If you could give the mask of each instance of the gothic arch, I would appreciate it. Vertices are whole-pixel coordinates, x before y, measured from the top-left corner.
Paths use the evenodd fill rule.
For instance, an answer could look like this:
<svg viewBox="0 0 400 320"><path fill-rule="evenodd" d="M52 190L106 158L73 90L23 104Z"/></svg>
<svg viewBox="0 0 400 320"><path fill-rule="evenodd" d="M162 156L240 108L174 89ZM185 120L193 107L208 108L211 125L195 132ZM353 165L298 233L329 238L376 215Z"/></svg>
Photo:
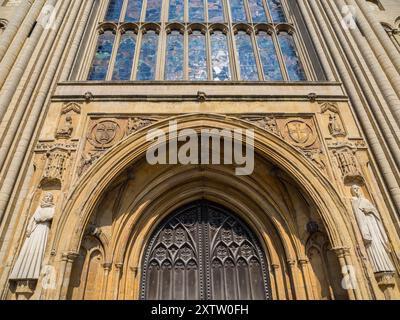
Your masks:
<svg viewBox="0 0 400 320"><path fill-rule="evenodd" d="M216 171L212 169L198 172L198 176L208 176L211 181L218 177L220 184L216 183L206 190L201 190L201 180L188 180L194 173L184 167L179 173L172 171L174 181L178 184L183 181L190 182L195 188L185 188L175 185L172 189L179 195L169 202L166 196L171 187L167 184L152 182L143 192L142 205L136 208L135 217L130 220L125 231L119 233L120 238L112 260L116 265L130 264L131 259L138 261L143 254L143 250L132 250L132 243L141 248L157 222L179 206L203 197L240 212L241 217L259 233L264 242L264 247L272 264L280 257L270 252L274 245L273 237L266 234L262 227L267 225L267 230L277 230L288 262L292 268L292 261L302 260L306 254L291 236L290 225L279 214L271 201L267 201L269 193L251 188L247 178L243 178L237 198L224 194L224 188L238 184L238 179L223 174L223 170ZM349 227L345 222L346 207L332 185L322 173L315 167L298 151L273 134L243 120L227 116L211 114L190 114L160 121L145 129L167 129L170 120L177 120L179 130L186 128L198 129L205 128L253 128L255 133L255 152L278 167L280 173L296 183L312 202L322 221L331 245L336 250L346 252L339 258L341 265L358 263L353 251L355 240L350 236ZM150 143L146 141L146 130L140 130L112 148L101 158L81 177L73 191L69 194L61 216L55 228L52 247L55 252L73 255L78 252L91 215L99 202L104 191L129 167L143 157ZM153 202L145 196L157 191L160 198ZM59 285L63 288L68 287L68 272ZM250 206L239 198L247 197L254 200L254 204ZM171 176L159 179L166 181L171 181ZM136 274L140 271L133 266L132 272ZM133 201L130 210L139 204ZM147 229L142 229L144 222L148 225ZM64 289L59 289L62 297ZM128 286L127 281L121 283ZM129 252L135 252L132 257ZM270 216L265 215L266 211Z"/></svg>

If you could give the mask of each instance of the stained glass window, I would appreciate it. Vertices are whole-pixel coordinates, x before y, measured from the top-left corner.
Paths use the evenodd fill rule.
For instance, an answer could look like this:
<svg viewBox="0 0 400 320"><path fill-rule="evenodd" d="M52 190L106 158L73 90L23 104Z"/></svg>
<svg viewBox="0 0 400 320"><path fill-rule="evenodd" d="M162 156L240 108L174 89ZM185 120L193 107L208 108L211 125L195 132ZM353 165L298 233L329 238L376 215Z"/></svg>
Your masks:
<svg viewBox="0 0 400 320"><path fill-rule="evenodd" d="M125 19L126 22L136 22L140 21L142 8L143 0L128 0L128 2Z"/></svg>
<svg viewBox="0 0 400 320"><path fill-rule="evenodd" d="M223 7L222 0L208 0L208 18L209 22L223 22L224 20Z"/></svg>
<svg viewBox="0 0 400 320"><path fill-rule="evenodd" d="M249 6L252 18L252 21L256 23L263 22L267 22L267 20L264 6L263 5L263 0L248 0L249 4Z"/></svg>
<svg viewBox="0 0 400 320"><path fill-rule="evenodd" d="M136 44L136 34L132 31L126 31L121 37L117 54L114 67L112 79L115 80L130 80L134 57Z"/></svg>
<svg viewBox="0 0 400 320"><path fill-rule="evenodd" d="M211 36L211 52L212 64L213 80L217 80L222 81L231 79L230 62L226 36L220 31L214 31Z"/></svg>
<svg viewBox="0 0 400 320"><path fill-rule="evenodd" d="M119 21L120 16L122 7L124 1L122 0L110 0L108 8L106 14L105 20L108 21Z"/></svg>
<svg viewBox="0 0 400 320"><path fill-rule="evenodd" d="M277 23L280 22L286 22L285 14L284 13L282 6L281 0L266 0L268 1L268 5L272 18L273 22Z"/></svg>
<svg viewBox="0 0 400 320"><path fill-rule="evenodd" d="M265 80L283 80L283 79L276 51L275 46L273 42L272 36L265 31L260 31L257 36L257 41L261 63Z"/></svg>
<svg viewBox="0 0 400 320"><path fill-rule="evenodd" d="M244 31L239 31L235 37L238 56L239 60L240 68L240 76L241 80L258 80L258 76L256 62L254 53L251 41L251 37Z"/></svg>
<svg viewBox="0 0 400 320"><path fill-rule="evenodd" d="M300 81L306 79L305 74L303 68L296 51L294 42L292 36L285 32L281 32L278 37L283 55L290 80L295 81Z"/></svg>
<svg viewBox="0 0 400 320"><path fill-rule="evenodd" d="M158 0L147 0L147 4L145 21L148 22L159 22L161 19L161 13L162 1Z"/></svg>
<svg viewBox="0 0 400 320"><path fill-rule="evenodd" d="M184 38L182 34L178 31L172 31L167 38L167 46L165 72L165 80L182 80L184 75Z"/></svg>
<svg viewBox="0 0 400 320"><path fill-rule="evenodd" d="M169 9L169 21L179 21L179 22L183 21L184 17L184 13L185 9L184 4L184 0L170 0Z"/></svg>
<svg viewBox="0 0 400 320"><path fill-rule="evenodd" d="M244 0L230 0L231 13L233 22L244 22L247 20L246 15L244 4Z"/></svg>
<svg viewBox="0 0 400 320"><path fill-rule="evenodd" d="M155 31L149 30L143 35L142 39L142 43L140 55L139 60L137 75L137 80L154 80L155 78L156 62L157 58L158 36Z"/></svg>
<svg viewBox="0 0 400 320"><path fill-rule="evenodd" d="M201 22L205 20L204 15L204 0L189 0L189 21L192 22Z"/></svg>
<svg viewBox="0 0 400 320"><path fill-rule="evenodd" d="M110 62L110 60L112 53L115 36L112 31L105 31L104 33L99 35L97 45L95 56L92 63L91 69L89 73L88 80L105 80L107 75L108 69Z"/></svg>
<svg viewBox="0 0 400 320"><path fill-rule="evenodd" d="M188 67L189 75L189 80L207 80L208 76L207 69L207 60L206 51L205 36L199 31L195 30L189 36L189 51L188 49L189 57L189 69Z"/></svg>
<svg viewBox="0 0 400 320"><path fill-rule="evenodd" d="M306 72L313 65L296 51L296 45L304 46L297 36L296 21L288 21L286 10L293 3L285 0L109 0L103 22L99 22L99 30L108 30L114 27L114 31L100 32L96 46L96 53L88 72L88 80L168 80L177 81L181 80L248 81L300 81L307 80ZM135 31L126 31L134 27L126 22L135 23Z"/></svg>

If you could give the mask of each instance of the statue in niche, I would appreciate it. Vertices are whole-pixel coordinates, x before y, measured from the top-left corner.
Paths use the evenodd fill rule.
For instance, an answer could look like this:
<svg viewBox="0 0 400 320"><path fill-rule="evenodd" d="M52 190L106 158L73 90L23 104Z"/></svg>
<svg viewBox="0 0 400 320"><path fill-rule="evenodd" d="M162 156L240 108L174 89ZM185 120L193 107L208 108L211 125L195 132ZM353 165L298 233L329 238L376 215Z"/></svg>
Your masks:
<svg viewBox="0 0 400 320"><path fill-rule="evenodd" d="M337 115L335 114L330 114L329 117L329 124L328 126L330 133L332 136L345 135L345 134L344 130L343 130L339 120L337 119Z"/></svg>
<svg viewBox="0 0 400 320"><path fill-rule="evenodd" d="M65 119L65 121L64 126L57 131L57 138L70 138L72 134L73 130L73 126L72 117L69 115L67 115Z"/></svg>
<svg viewBox="0 0 400 320"><path fill-rule="evenodd" d="M10 280L14 280L18 281L23 280L36 280L39 278L45 251L46 244L51 222L55 212L54 198L52 193L46 193L43 197L41 204L36 210L29 222L26 233L26 238L23 245L10 276Z"/></svg>
<svg viewBox="0 0 400 320"><path fill-rule="evenodd" d="M380 218L379 213L375 206L367 199L364 196L362 192L361 187L357 185L353 185L351 188L352 197L352 206L366 249L369 260L375 273L386 272L394 272L395 270L389 254L390 250L387 236Z"/></svg>

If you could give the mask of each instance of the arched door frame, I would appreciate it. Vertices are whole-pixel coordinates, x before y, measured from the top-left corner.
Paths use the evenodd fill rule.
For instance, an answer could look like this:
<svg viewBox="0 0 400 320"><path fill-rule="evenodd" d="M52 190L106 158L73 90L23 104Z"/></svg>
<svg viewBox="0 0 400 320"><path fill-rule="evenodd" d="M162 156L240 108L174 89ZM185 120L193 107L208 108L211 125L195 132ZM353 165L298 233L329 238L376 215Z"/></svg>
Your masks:
<svg viewBox="0 0 400 320"><path fill-rule="evenodd" d="M189 114L162 120L128 137L113 147L101 158L80 178L75 187L68 196L64 208L59 209L62 214L54 228L54 236L51 240L53 252L71 257L60 262L63 273L60 278L59 287L56 296L63 298L69 281L69 275L74 255L79 251L80 244L90 217L94 211L103 193L113 181L117 177L130 166L144 156L151 142L146 141L146 134L148 129L160 129L168 132L169 121L177 120L179 130L191 128L199 131L204 128L213 129L253 129L255 134L255 152L275 164L294 180L315 206L327 232L332 247L343 252L339 259L342 266L350 264L361 268L355 254L356 241L346 220L347 211L345 205L333 186L323 174L297 150L278 137L246 121L237 118L213 114ZM358 278L359 285L362 290L352 293L352 298L361 298L366 295L367 290L363 282Z"/></svg>

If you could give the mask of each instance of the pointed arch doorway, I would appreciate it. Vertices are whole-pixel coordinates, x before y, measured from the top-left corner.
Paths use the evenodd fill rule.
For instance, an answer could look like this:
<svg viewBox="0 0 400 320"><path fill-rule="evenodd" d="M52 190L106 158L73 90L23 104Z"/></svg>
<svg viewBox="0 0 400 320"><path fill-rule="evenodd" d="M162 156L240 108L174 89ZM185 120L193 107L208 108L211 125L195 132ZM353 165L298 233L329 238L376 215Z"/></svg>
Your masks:
<svg viewBox="0 0 400 320"><path fill-rule="evenodd" d="M233 300L237 299L250 300L261 300L270 299L270 290L267 261L259 243L254 234L241 219L225 208L206 200L200 200L178 209L156 228L152 235L145 251L142 268L143 272L141 280L141 298L153 300Z"/></svg>

